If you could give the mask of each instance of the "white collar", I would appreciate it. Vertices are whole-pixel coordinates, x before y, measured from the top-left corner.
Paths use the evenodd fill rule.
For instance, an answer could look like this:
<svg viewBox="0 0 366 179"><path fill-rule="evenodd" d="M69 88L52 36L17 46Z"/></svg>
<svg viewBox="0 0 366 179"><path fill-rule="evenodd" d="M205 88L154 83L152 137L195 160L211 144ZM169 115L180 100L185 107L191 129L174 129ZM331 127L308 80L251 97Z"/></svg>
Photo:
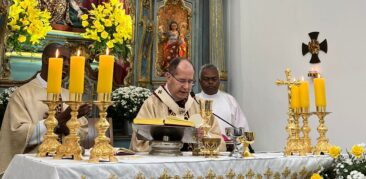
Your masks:
<svg viewBox="0 0 366 179"><path fill-rule="evenodd" d="M38 73L36 77L40 83L43 88L47 88L47 81L44 80L40 75L40 73Z"/></svg>

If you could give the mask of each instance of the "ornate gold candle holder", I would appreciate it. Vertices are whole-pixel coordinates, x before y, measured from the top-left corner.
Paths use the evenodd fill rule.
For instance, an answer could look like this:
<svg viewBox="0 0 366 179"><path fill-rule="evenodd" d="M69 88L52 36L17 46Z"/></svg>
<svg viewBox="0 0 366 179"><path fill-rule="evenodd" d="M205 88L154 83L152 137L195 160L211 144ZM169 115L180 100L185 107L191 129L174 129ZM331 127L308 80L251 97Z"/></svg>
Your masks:
<svg viewBox="0 0 366 179"><path fill-rule="evenodd" d="M317 139L317 143L314 150L315 154L319 155L328 153L328 149L332 146L331 145L326 137L326 133L328 130L326 126L325 127L325 123L324 119L326 115L330 114L330 112L326 112L326 107L321 107L317 106L316 109L317 111L314 113L318 116L319 120L319 125L317 129L319 136Z"/></svg>
<svg viewBox="0 0 366 179"><path fill-rule="evenodd" d="M286 129L289 135L285 149L284 153L286 156L298 154L303 155L305 155L303 151L302 153L302 145L300 137L300 132L299 121L300 113L298 109L291 111L291 116L288 121L288 125L287 125Z"/></svg>
<svg viewBox="0 0 366 179"><path fill-rule="evenodd" d="M301 111L301 116L303 120L303 125L301 129L303 135L302 139L303 149L305 153L312 153L312 149L311 140L309 136L309 134L311 130L308 124L308 119L311 114L312 116L312 113L309 113L309 109L307 108L302 108Z"/></svg>
<svg viewBox="0 0 366 179"><path fill-rule="evenodd" d="M301 156L305 156L305 152L303 146L303 141L301 137L300 136L301 129L299 123L299 119L301 115L301 110L299 109L295 109L294 112L293 116L294 114L295 129L296 133L295 134L295 145L294 152L298 153Z"/></svg>
<svg viewBox="0 0 366 179"><path fill-rule="evenodd" d="M64 143L57 148L57 152L54 158L55 159L61 159L64 157L70 157L74 159L75 160L82 160L82 149L79 143L80 139L80 138L77 133L80 127L80 123L77 118L79 105L80 106L82 103L82 94L72 94L71 92L70 97L70 101L66 101L66 103L70 106L71 110L71 117L69 121L66 124L69 130L69 135L65 137L64 142Z"/></svg>
<svg viewBox="0 0 366 179"><path fill-rule="evenodd" d="M108 160L111 162L117 162L117 158L114 155L113 147L110 144L110 140L105 134L110 125L106 119L107 113L106 111L108 107L112 104L111 98L111 94L109 93L99 93L98 96L98 100L93 103L97 105L99 109L99 113L100 117L95 126L98 133L98 134L95 140L95 143L91 151L90 150L90 155L89 162L97 163L101 160Z"/></svg>
<svg viewBox="0 0 366 179"><path fill-rule="evenodd" d="M253 154L250 152L249 147L250 144L254 143L255 137L255 133L253 132L244 132L244 135L240 137L239 138L240 141L243 145L244 149L242 153L242 157L246 158L247 157L253 157Z"/></svg>
<svg viewBox="0 0 366 179"><path fill-rule="evenodd" d="M60 94L49 93L48 95L47 93L47 100L41 101L46 104L49 108L48 116L44 123L47 129L47 131L45 135L44 136L44 140L40 146L38 150L37 157L44 157L50 155L55 155L58 146L62 144L58 141L58 137L54 132L54 130L58 123L57 119L55 118L56 110L59 100L59 96Z"/></svg>

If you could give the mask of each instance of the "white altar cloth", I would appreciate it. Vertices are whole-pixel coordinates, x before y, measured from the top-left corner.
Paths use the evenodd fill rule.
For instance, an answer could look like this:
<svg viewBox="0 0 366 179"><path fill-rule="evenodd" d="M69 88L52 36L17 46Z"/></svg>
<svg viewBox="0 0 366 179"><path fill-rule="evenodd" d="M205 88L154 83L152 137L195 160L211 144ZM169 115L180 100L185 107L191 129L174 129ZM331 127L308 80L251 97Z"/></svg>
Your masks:
<svg viewBox="0 0 366 179"><path fill-rule="evenodd" d="M92 179L137 178L141 179L144 178L254 178L307 178L316 170L323 166L328 167L332 160L329 156L296 156L284 157L282 153L258 153L252 158L234 158L227 156L228 152L217 158L208 158L191 156L189 152L180 157L173 157L151 156L144 153L139 154L130 156L117 156L119 162L115 163L106 162L96 163L88 163L89 156L84 156L82 161L76 161L68 159L56 160L50 157L42 158L38 158L33 154L21 154L15 156L5 173L2 179Z"/></svg>

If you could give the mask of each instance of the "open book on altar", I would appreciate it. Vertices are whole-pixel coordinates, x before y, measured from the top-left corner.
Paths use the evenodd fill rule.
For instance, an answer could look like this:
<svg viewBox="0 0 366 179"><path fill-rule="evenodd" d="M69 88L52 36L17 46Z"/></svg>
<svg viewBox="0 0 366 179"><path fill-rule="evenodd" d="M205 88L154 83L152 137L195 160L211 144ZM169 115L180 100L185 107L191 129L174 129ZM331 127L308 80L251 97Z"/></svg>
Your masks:
<svg viewBox="0 0 366 179"><path fill-rule="evenodd" d="M180 117L173 116L169 116L164 119L162 118L135 118L133 122L134 124L147 125L168 125L183 126L194 127L195 125L195 123L191 121L179 118Z"/></svg>

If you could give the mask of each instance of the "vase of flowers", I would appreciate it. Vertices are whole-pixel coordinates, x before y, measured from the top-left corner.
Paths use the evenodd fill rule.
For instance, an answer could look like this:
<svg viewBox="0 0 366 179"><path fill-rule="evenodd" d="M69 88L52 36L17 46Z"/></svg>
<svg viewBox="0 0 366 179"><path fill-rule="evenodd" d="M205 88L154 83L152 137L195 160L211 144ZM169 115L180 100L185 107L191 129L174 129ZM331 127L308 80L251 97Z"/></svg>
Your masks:
<svg viewBox="0 0 366 179"><path fill-rule="evenodd" d="M89 15L85 14L81 16L82 21L82 25L85 29L85 33L81 34L85 38L94 40L89 48L94 55L100 53L104 53L106 48L109 48L117 57L121 57L125 60L130 51L127 44L132 38L132 21L131 16L125 14L125 10L123 8L123 4L118 1L120 0L111 0L108 2L104 2L96 7L93 3L92 8L89 12Z"/></svg>
<svg viewBox="0 0 366 179"><path fill-rule="evenodd" d="M118 88L112 92L112 101L115 101L114 102L112 106L108 108L107 113L108 111L108 117L112 117L115 128L124 128L124 129L126 133L126 125L125 127L126 122L129 123L135 118L145 100L152 94L150 90L145 88L133 86L127 86L129 87L124 87Z"/></svg>
<svg viewBox="0 0 366 179"><path fill-rule="evenodd" d="M352 147L351 151L347 151L347 154L343 155L341 153L341 148L338 146L333 146L328 150L329 155L333 158L333 162L329 168L323 168L319 171L312 175L311 179L366 179L366 163L365 144L359 144Z"/></svg>
<svg viewBox="0 0 366 179"><path fill-rule="evenodd" d="M8 33L6 41L7 42L7 46L10 51L15 51L19 52L25 49L27 50L34 51L36 50L38 45L44 40L47 34L53 28L50 26L49 19L51 18L51 14L46 10L41 11L38 7L38 0L13 0L13 3L10 7L7 26L8 26Z"/></svg>
<svg viewBox="0 0 366 179"><path fill-rule="evenodd" d="M2 92L0 94L0 126L1 126L3 118L7 105L9 101L10 97L12 94L17 88L18 87L11 87L7 89L6 89Z"/></svg>

